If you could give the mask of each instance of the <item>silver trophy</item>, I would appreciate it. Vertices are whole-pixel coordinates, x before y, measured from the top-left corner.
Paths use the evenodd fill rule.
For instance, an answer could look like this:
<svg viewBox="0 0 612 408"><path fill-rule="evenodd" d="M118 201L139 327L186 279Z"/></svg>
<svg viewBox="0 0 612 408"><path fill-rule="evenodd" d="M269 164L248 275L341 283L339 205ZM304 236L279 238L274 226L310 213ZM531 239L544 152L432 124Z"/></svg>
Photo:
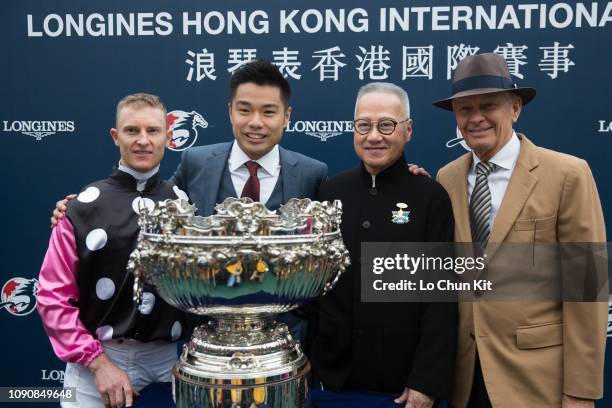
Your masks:
<svg viewBox="0 0 612 408"><path fill-rule="evenodd" d="M141 230L136 250L132 253L128 267L135 275L134 298L140 304L143 281L152 284L167 303L181 310L207 316L207 323L197 327L185 347L173 371L173 391L177 408L211 407L218 408L298 408L309 406L309 381L310 365L299 344L292 337L286 325L274 321L275 315L295 309L331 289L350 261L340 231L342 209L339 200L332 203L292 199L277 212L269 211L263 204L246 199L231 198L216 206L217 215L201 217L195 215L196 208L181 200L158 202L153 208L141 209L139 223Z"/></svg>

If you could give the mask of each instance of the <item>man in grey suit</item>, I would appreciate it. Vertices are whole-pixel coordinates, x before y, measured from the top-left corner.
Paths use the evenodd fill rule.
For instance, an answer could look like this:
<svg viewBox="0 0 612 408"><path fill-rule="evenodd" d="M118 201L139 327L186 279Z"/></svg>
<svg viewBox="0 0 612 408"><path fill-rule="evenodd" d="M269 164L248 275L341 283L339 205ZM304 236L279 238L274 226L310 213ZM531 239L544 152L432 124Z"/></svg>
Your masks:
<svg viewBox="0 0 612 408"><path fill-rule="evenodd" d="M265 204L268 209L275 210L292 198L314 198L321 184L327 177L328 168L326 164L298 153L283 148L278 145L290 118L291 110L290 103L291 87L276 66L267 61L257 60L244 65L234 72L229 83L230 96L228 106L235 141L191 148L184 152L179 165L171 180L187 194L201 216L208 216L214 213L215 204L223 202L227 197L250 197ZM306 321L300 310L279 315L278 320L287 324L295 338L303 340L306 333Z"/></svg>
<svg viewBox="0 0 612 408"><path fill-rule="evenodd" d="M291 198L314 198L320 185L327 178L327 165L304 155L284 149L278 145L291 114L290 100L291 92L290 85L275 65L263 60L257 60L246 64L234 72L229 82L230 98L228 106L235 141L192 148L184 152L172 180L180 189L185 191L198 210L199 215L206 216L213 214L215 204L229 197L249 196L266 204L269 209L276 209Z"/></svg>

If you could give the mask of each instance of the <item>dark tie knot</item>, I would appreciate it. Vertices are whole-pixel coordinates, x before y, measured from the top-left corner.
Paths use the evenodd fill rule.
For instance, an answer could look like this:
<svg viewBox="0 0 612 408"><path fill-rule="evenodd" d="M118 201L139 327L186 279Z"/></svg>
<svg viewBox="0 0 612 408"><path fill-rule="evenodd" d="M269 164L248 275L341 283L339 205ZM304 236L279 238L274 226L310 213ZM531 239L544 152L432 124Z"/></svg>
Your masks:
<svg viewBox="0 0 612 408"><path fill-rule="evenodd" d="M493 172L495 168L495 164L481 161L476 166L476 173L479 175L484 175L486 178L492 172Z"/></svg>
<svg viewBox="0 0 612 408"><path fill-rule="evenodd" d="M245 165L247 168L251 177L257 177L257 171L260 166L257 162L253 161L249 161L245 163Z"/></svg>

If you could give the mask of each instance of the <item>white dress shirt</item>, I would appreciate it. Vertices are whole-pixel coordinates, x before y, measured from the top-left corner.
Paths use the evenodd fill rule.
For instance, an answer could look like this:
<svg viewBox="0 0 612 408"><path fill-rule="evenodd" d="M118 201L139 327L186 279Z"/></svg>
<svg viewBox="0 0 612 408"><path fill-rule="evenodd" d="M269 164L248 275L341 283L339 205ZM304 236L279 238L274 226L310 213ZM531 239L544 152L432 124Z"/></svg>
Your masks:
<svg viewBox="0 0 612 408"><path fill-rule="evenodd" d="M490 212L489 229L491 230L500 207L511 177L520 152L521 143L514 131L511 138L488 162L496 165L495 170L488 175L488 185L490 190L492 207ZM475 185L476 177L476 165L481 161L472 151L473 161L468 176L468 195L470 200Z"/></svg>
<svg viewBox="0 0 612 408"><path fill-rule="evenodd" d="M271 196L280 174L280 157L278 145L275 145L271 151L257 160L255 160L260 166L257 173L260 183L260 202L266 203ZM229 169L233 185L239 198L250 175L245 163L251 160L244 152L234 140L228 160Z"/></svg>

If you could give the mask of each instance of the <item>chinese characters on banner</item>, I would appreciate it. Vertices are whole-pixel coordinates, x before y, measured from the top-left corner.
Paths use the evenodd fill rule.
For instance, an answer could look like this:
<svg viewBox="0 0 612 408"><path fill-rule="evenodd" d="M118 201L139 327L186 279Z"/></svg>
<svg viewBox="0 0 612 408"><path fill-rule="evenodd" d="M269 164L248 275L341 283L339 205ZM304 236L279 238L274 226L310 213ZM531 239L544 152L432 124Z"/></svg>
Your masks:
<svg viewBox="0 0 612 408"><path fill-rule="evenodd" d="M325 49L317 50L306 56L298 50L291 50L286 47L272 51L270 60L277 65L285 77L300 80L303 76L313 71L321 81L338 81L341 75L352 75L360 80L389 80L393 60L401 61L401 80L420 77L433 79L434 45L420 46L402 46L402 57L395 56L382 45L358 46L353 55L356 62L354 67L349 66L351 59L347 57L350 51L342 50L340 46L336 45ZM551 46L538 46L538 68L552 79L556 79L560 74L569 72L570 67L574 66L570 53L574 48L573 44L562 45L555 41ZM217 80L217 64L221 64L214 54L205 48L198 51L188 50L185 62L188 67L186 81ZM506 59L511 75L524 80L523 67L528 64L528 46L507 43L496 47L493 51ZM450 79L459 61L467 56L483 51L479 47L461 43L446 47L446 79ZM226 70L230 75L243 64L258 58L256 49L228 49Z"/></svg>

